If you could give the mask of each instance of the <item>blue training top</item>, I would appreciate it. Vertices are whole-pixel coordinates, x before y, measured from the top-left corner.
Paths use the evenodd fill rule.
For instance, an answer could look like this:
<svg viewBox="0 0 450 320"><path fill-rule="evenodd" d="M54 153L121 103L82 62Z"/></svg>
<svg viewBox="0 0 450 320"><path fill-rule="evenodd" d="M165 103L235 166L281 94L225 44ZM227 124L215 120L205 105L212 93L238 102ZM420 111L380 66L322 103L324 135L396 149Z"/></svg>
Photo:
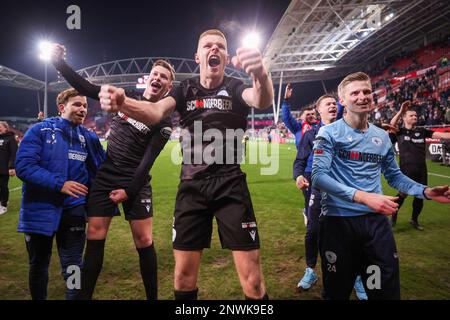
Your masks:
<svg viewBox="0 0 450 320"><path fill-rule="evenodd" d="M312 172L312 185L322 191L322 214L330 216L359 216L375 212L370 208L362 204L352 202L354 195L357 190L373 193L382 194L381 173L383 173L390 186L404 193L423 199L426 186L415 182L406 176L402 174L396 162L391 142L386 132L370 123L368 130L364 132L350 126L342 119L329 125L321 127L314 144L314 156Z"/></svg>

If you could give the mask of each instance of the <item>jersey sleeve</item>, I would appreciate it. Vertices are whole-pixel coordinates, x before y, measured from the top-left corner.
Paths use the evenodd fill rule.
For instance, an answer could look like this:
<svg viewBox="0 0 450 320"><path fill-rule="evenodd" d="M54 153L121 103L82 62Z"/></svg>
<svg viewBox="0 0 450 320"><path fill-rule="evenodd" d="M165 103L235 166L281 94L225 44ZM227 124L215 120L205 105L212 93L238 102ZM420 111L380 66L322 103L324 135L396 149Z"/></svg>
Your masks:
<svg viewBox="0 0 450 320"><path fill-rule="evenodd" d="M183 82L180 86L174 87L171 90L168 95L169 96L173 98L176 102L176 110L181 113L183 111L181 110L185 99L185 97L183 93Z"/></svg>
<svg viewBox="0 0 450 320"><path fill-rule="evenodd" d="M85 79L76 72L62 59L59 60L52 63L56 69L57 69L70 85L78 91L79 93L95 100L99 100L98 94L99 94L101 87L94 84Z"/></svg>
<svg viewBox="0 0 450 320"><path fill-rule="evenodd" d="M357 190L339 182L330 176L330 173L332 165L332 160L334 156L334 143L332 138L323 126L319 131L319 132L314 143L314 154L312 172L312 185L320 190L349 202L353 202L354 195Z"/></svg>
<svg viewBox="0 0 450 320"><path fill-rule="evenodd" d="M284 99L282 105L281 116L282 120L288 129L294 134L295 134L300 131L301 131L301 123L300 123L293 117L291 113L291 109L289 103L285 100Z"/></svg>
<svg viewBox="0 0 450 320"><path fill-rule="evenodd" d="M164 120L156 125L152 129L153 133L147 146L142 159L134 175L133 179L130 184L125 190L127 196L131 199L138 195L139 192L148 180L148 174L157 158L170 138L171 133L170 118Z"/></svg>
<svg viewBox="0 0 450 320"><path fill-rule="evenodd" d="M424 137L427 138L432 138L432 137L434 133L434 131L428 129L424 129Z"/></svg>
<svg viewBox="0 0 450 320"><path fill-rule="evenodd" d="M251 88L251 86L246 84L239 80L234 80L235 82L232 88L233 90L233 96L235 96L238 100L240 103L240 105L248 107L252 107L247 104L243 98L243 93L245 89L250 88Z"/></svg>

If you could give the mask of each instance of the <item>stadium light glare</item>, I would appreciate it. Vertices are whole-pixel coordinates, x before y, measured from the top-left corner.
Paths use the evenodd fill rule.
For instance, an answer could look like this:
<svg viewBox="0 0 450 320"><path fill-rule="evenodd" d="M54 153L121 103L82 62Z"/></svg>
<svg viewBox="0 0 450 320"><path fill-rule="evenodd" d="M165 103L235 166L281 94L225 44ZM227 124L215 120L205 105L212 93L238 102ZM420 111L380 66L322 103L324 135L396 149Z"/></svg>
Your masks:
<svg viewBox="0 0 450 320"><path fill-rule="evenodd" d="M259 35L255 32L250 32L252 33L249 33L243 38L242 43L243 46L249 48L258 48L260 43L260 39Z"/></svg>
<svg viewBox="0 0 450 320"><path fill-rule="evenodd" d="M51 54L52 46L51 42L47 41L41 41L39 45L39 50L40 52L39 57L41 60L48 61L51 59Z"/></svg>
<svg viewBox="0 0 450 320"><path fill-rule="evenodd" d="M47 118L48 116L48 76L47 78L48 72L48 64L51 59L52 47L52 42L43 40L39 44L39 59L43 60L45 64L45 68L44 97L44 117Z"/></svg>

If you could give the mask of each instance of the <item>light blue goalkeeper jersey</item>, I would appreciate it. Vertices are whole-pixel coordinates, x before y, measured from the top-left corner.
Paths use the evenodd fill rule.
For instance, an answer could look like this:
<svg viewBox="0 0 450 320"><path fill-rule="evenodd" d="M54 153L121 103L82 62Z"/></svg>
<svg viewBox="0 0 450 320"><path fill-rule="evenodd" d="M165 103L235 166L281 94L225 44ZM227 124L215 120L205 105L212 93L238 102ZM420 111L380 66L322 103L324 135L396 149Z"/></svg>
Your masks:
<svg viewBox="0 0 450 320"><path fill-rule="evenodd" d="M319 131L314 144L314 156L312 172L312 185L322 191L322 214L330 216L359 216L374 212L371 208L361 204L353 202L354 193L358 190L373 193L382 194L381 173L383 173L390 186L404 193L423 199L426 186L419 184L402 174L396 162L391 142L386 132L370 123L368 130L364 132L349 126L343 118L331 124L323 127Z"/></svg>

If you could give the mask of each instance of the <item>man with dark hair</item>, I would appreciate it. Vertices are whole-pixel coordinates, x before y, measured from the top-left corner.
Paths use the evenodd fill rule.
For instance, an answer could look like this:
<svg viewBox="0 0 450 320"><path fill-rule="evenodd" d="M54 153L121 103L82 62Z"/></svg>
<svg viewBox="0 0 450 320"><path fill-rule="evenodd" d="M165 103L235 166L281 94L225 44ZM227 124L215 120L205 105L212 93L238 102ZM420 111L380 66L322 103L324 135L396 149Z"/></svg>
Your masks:
<svg viewBox="0 0 450 320"><path fill-rule="evenodd" d="M396 127L401 117L403 121L403 126L396 134L391 136L393 143L397 142L400 156L400 168L403 174L417 182L426 185L428 180L427 177L426 152L426 138L441 139L450 139L450 133L440 132L436 132L422 127L420 128L416 127L417 121L417 111L410 109L411 103L409 100L402 103L400 110L392 119L390 125ZM413 208L410 223L415 229L423 231L423 227L418 223L418 218L423 208L424 203L422 198L415 197L413 201ZM399 208L400 209L408 195L401 192L397 193ZM398 211L392 215L391 223L394 227L397 221Z"/></svg>
<svg viewBox="0 0 450 320"><path fill-rule="evenodd" d="M402 174L395 160L395 155L392 149L392 145L386 132L368 123L368 115L372 108L372 90L369 76L361 71L349 75L342 80L338 88L340 102L345 107L347 112L342 119L320 128L314 146L314 155L312 173L312 185L322 191L322 217L319 223L319 248L321 259L325 299L349 299L357 274L361 275L368 299L400 299L400 287L398 257L392 230L386 216L394 213L398 210L397 197L382 195L381 176L382 172L390 186L404 193L445 203L450 203L450 192L448 186L430 187L417 183ZM374 275L375 281L368 281L370 275Z"/></svg>
<svg viewBox="0 0 450 320"><path fill-rule="evenodd" d="M8 190L9 177L15 175L15 161L17 148L17 144L14 133L9 130L9 124L5 121L0 121L0 215L1 215L7 212L7 208L9 197L9 188Z"/></svg>
<svg viewBox="0 0 450 320"><path fill-rule="evenodd" d="M18 231L25 233L26 246L29 257L29 286L32 299L37 300L47 299L48 269L52 252L53 239L55 235L63 276L66 281L74 271L73 266L82 267L82 255L85 242L86 208L88 190L100 164L104 161L105 154L97 136L82 125L87 114L87 99L74 89L69 89L61 92L56 99L60 117L48 118L32 126L26 133L20 145L17 153L16 168L17 176L23 181L22 198L18 227ZM75 299L78 290L67 285L65 299Z"/></svg>
<svg viewBox="0 0 450 320"><path fill-rule="evenodd" d="M295 119L292 114L290 105L289 101L292 95L292 88L291 84L287 84L285 91L284 99L282 104L281 117L284 123L291 133L295 135L296 147L298 148L300 140L304 133L309 130L313 127L317 125L316 120L316 116L314 106L306 106L301 109L301 114L299 119Z"/></svg>
<svg viewBox="0 0 450 320"><path fill-rule="evenodd" d="M267 299L260 261L258 229L245 176L240 167L239 147L246 128L249 106L264 109L271 106L273 99L273 89L272 82L262 62L261 54L257 49L247 48L239 48L231 61L237 67L241 67L252 77L253 87L247 86L242 81L224 75L225 66L229 61L226 38L220 30L212 29L200 34L195 60L199 64L200 76L186 79L165 98L155 103L131 99L125 95L125 90L106 85L101 87L100 100L103 109L111 112L122 111L134 118L149 124L156 123L176 110L181 114L183 162L179 187L175 207L173 231L173 244L175 260L175 273L174 277L175 299L198 299L197 281L201 256L204 248L210 247L213 217L216 217L222 247L231 249L239 278L246 298L253 299ZM214 134L214 149L209 145ZM236 136L235 132L241 132L241 140ZM229 131L233 132L232 137L228 138Z"/></svg>
<svg viewBox="0 0 450 320"><path fill-rule="evenodd" d="M130 117L126 113L118 112L112 119L110 133L108 137L107 155L105 161L100 168L90 193L88 203L88 223L87 240L82 277L82 289L79 299L91 299L97 280L102 268L105 242L111 221L113 216L119 215L118 204L123 202L125 217L129 222L133 238L139 257L141 275L143 281L147 299L152 300L157 299L157 258L152 236L153 214L153 203L149 172L159 154L164 147L171 135L171 121L167 118L152 126L148 126ZM155 102L165 96L172 87L172 83L174 79L174 69L167 61L157 60L153 65L147 80L147 86L144 93L130 91L126 93L137 99ZM89 82L80 76L64 62L65 49L62 45L54 44L53 62L57 70L65 77L68 82L87 96L97 100L101 88Z"/></svg>

